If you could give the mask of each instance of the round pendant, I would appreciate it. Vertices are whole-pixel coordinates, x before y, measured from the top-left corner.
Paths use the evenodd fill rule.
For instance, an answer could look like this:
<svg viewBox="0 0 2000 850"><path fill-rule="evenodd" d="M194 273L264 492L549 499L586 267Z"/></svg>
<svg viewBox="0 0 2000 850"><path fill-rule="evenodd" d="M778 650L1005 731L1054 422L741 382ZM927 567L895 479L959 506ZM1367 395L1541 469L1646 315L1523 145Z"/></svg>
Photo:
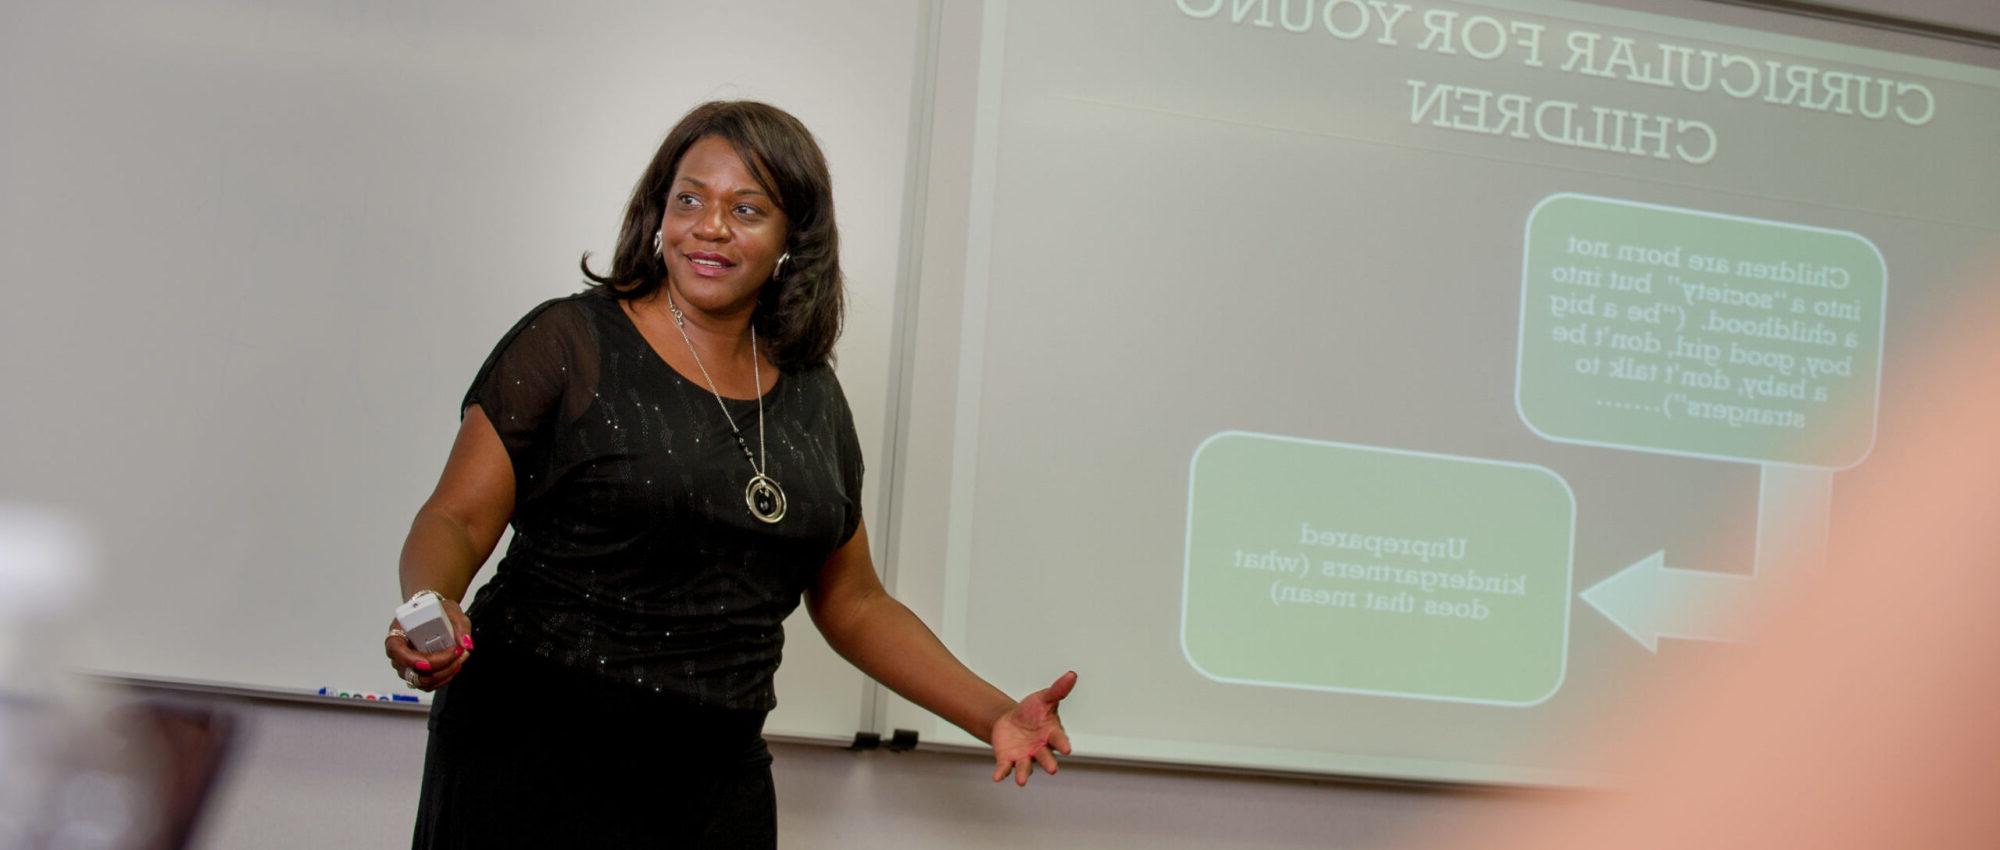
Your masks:
<svg viewBox="0 0 2000 850"><path fill-rule="evenodd" d="M751 479L745 490L746 505L754 517L765 523L777 523L785 516L787 505L786 497L775 480L759 473Z"/></svg>

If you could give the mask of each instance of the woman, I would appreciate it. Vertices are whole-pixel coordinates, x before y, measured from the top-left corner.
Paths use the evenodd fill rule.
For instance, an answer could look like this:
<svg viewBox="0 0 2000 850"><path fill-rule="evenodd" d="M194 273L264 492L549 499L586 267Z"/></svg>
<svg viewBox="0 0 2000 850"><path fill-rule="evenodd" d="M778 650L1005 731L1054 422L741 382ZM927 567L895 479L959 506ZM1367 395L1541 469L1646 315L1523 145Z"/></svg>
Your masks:
<svg viewBox="0 0 2000 850"><path fill-rule="evenodd" d="M437 489L416 516L400 559L403 594L437 593L462 639L453 650L423 656L394 627L385 642L390 663L415 687L435 691L416 846L771 846L776 842L768 754L760 735L782 642L781 623L804 596L814 622L835 649L875 679L993 745L996 781L1010 773L1024 785L1034 764L1052 773L1070 746L1055 712L1075 674L1016 703L969 671L877 581L860 512L861 457L849 410L828 363L841 324L842 286L828 170L813 137L794 117L762 103L730 102L697 106L668 135L631 196L611 269L584 292L536 307L499 342L462 403L462 424ZM516 534L494 577L464 613L456 603L510 521Z"/></svg>

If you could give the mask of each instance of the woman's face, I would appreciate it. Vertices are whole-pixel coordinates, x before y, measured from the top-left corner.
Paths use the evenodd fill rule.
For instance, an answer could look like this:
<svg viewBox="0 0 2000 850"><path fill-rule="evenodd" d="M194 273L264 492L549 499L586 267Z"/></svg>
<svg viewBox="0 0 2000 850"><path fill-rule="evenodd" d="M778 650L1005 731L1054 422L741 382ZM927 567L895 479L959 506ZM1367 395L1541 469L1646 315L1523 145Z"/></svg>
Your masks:
<svg viewBox="0 0 2000 850"><path fill-rule="evenodd" d="M683 309L693 308L712 315L727 315L754 308L759 291L772 276L779 256L783 253L789 222L728 141L711 135L700 139L684 153L668 191L660 232L661 249L673 295Z"/></svg>

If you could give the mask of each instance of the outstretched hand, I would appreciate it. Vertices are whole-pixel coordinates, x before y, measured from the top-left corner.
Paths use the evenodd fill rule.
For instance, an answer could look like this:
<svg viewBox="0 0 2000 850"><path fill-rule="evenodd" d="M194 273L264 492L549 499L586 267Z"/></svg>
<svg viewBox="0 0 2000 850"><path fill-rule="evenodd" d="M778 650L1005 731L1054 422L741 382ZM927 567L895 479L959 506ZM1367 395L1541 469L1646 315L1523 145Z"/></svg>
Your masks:
<svg viewBox="0 0 2000 850"><path fill-rule="evenodd" d="M1046 773L1053 774L1059 769L1054 753L1069 754L1072 748L1057 712L1060 701L1068 696L1077 681L1077 674L1072 671L1063 674L1048 688L1029 694L996 721L991 734L992 747L996 763L992 781L998 782L1012 772L1017 786L1025 786L1035 764L1039 764Z"/></svg>

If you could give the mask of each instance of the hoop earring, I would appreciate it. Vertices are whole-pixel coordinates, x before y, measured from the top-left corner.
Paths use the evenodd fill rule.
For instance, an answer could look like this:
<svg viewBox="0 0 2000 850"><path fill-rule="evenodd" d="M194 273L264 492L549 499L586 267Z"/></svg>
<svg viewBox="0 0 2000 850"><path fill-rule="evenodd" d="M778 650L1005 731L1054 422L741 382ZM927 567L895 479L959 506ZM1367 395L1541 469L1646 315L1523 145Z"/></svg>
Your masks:
<svg viewBox="0 0 2000 850"><path fill-rule="evenodd" d="M776 280L782 277L784 267L786 263L790 258L789 252L784 252L776 262L771 278Z"/></svg>
<svg viewBox="0 0 2000 850"><path fill-rule="evenodd" d="M656 255L662 255L662 237L660 233L656 231L653 243L654 250Z"/></svg>

